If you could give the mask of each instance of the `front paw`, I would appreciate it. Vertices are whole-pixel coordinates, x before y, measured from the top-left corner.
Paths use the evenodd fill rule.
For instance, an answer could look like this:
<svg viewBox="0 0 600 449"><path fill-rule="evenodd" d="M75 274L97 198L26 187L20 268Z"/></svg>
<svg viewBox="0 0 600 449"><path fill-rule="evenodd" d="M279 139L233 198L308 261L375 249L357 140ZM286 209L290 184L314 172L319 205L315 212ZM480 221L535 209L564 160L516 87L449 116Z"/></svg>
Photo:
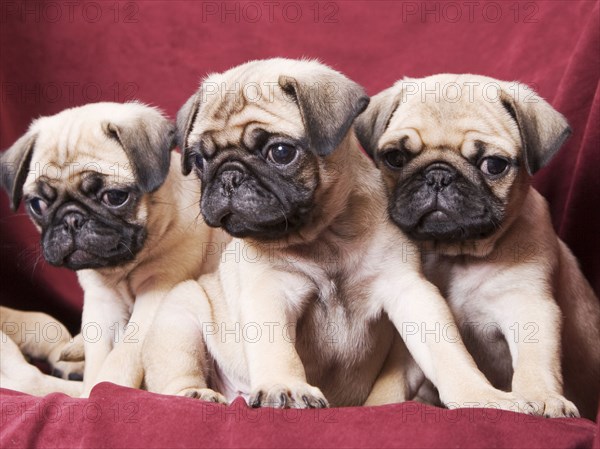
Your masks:
<svg viewBox="0 0 600 449"><path fill-rule="evenodd" d="M547 393L545 394L537 394L532 396L530 395L525 395L538 412L538 414L548 418L573 417L580 417L577 407L563 396L555 393Z"/></svg>
<svg viewBox="0 0 600 449"><path fill-rule="evenodd" d="M84 343L83 336L80 334L78 334L70 341L65 344L62 348L60 352L57 361L77 362L81 362L85 360Z"/></svg>
<svg viewBox="0 0 600 449"><path fill-rule="evenodd" d="M70 341L58 346L49 354L48 361L52 368L52 375L60 378L79 381L83 380L84 366L84 345L83 338L80 333Z"/></svg>
<svg viewBox="0 0 600 449"><path fill-rule="evenodd" d="M262 407L285 408L324 408L328 407L328 403L321 391L317 388L303 382L299 382L291 385L279 384L263 385L255 389L251 395L249 401L250 406L254 408Z"/></svg>
<svg viewBox="0 0 600 449"><path fill-rule="evenodd" d="M539 408L533 404L517 394L489 388L478 392L470 391L454 399L450 399L447 401L443 401L445 406L450 409L459 408L491 408L523 413L531 415L541 415Z"/></svg>
<svg viewBox="0 0 600 449"><path fill-rule="evenodd" d="M79 381L83 380L84 362L70 362L60 361L52 364L52 375L63 379Z"/></svg>
<svg viewBox="0 0 600 449"><path fill-rule="evenodd" d="M199 399L203 401L218 403L227 405L228 403L225 397L219 393L211 389L207 388L186 388L175 395L196 399Z"/></svg>

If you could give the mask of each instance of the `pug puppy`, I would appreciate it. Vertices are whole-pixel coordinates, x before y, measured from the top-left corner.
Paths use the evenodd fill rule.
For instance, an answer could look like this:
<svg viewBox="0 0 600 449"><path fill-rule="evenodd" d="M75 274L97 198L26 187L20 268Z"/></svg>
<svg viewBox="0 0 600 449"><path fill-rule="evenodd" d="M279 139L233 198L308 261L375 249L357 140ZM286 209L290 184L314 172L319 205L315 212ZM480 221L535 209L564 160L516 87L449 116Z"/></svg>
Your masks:
<svg viewBox="0 0 600 449"><path fill-rule="evenodd" d="M548 163L571 132L564 117L526 86L481 76L443 74L420 79L404 79L374 97L368 109L357 121L357 133L362 144L380 169L388 194L388 210L391 220L420 246L424 254L425 272L446 297L461 328L465 341L479 366L498 389L516 392L535 404L547 416L578 416L576 404L583 416L593 419L597 410L600 384L600 303L579 269L575 258L553 229L547 203L531 185L531 176Z"/></svg>
<svg viewBox="0 0 600 449"><path fill-rule="evenodd" d="M363 89L340 73L316 61L273 59L249 62L220 74L211 74L178 113L177 122L184 173L196 172L202 186L201 211L207 225L223 228L235 238L223 249L219 271L177 286L163 303L145 344L154 348L155 359L146 359L146 381L150 389L164 393L196 396L212 386L230 399L241 393L253 407L263 406L308 408L402 401L415 392L423 379L412 376L414 364L405 347L440 391L443 402L451 407L495 404L503 408L527 409L517 396L494 389L476 367L459 337L448 341L435 332L436 326L453 324L452 315L439 291L422 276L419 255L398 250L410 241L385 216L386 197L376 168L360 150L351 124L369 103ZM408 371L400 384L394 383L392 392L385 390L395 366ZM207 382L205 372L214 366L215 384ZM405 340L395 340L396 328Z"/></svg>
<svg viewBox="0 0 600 449"><path fill-rule="evenodd" d="M55 392L59 392L76 397L82 393L82 384L83 366L82 362L71 363L60 360L63 350L69 352L74 344L74 340L65 326L57 320L46 314L38 312L27 312L0 306L0 387L23 392L28 394L41 396ZM28 362L27 358L47 362L52 369L52 376L44 374L36 367Z"/></svg>
<svg viewBox="0 0 600 449"><path fill-rule="evenodd" d="M34 120L27 133L1 156L2 184L10 194L13 210L23 200L29 215L41 234L41 243L44 257L50 264L75 270L84 292L82 327L85 354L84 395L99 381L108 381L136 388L142 384L141 344L160 301L172 287L183 280L196 278L206 270L214 269L218 261L205 256L205 244L219 239L219 231L210 229L199 220L193 206L199 199L199 187L180 174L179 154L170 152L174 146L174 126L157 109L133 102L124 104L100 103L69 109L53 116Z"/></svg>

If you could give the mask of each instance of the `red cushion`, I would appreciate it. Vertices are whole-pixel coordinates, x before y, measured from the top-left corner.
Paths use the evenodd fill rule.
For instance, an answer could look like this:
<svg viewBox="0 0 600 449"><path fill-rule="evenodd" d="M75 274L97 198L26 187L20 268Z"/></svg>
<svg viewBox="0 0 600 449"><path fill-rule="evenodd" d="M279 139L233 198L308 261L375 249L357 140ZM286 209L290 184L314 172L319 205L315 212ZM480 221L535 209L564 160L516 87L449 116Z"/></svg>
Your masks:
<svg viewBox="0 0 600 449"><path fill-rule="evenodd" d="M552 163L535 176L535 184L550 202L555 228L575 253L596 292L600 291L600 176L600 101L599 2L571 0L530 2L396 2L382 1L322 2L315 12L315 2L275 2L272 19L266 2L80 2L71 6L64 2L5 2L0 3L1 91L0 148L7 148L26 130L31 119L90 101L138 99L161 107L172 116L197 87L202 76L211 71L220 71L249 59L276 56L315 57L346 73L374 94L404 76L418 77L442 72L475 73L528 83L568 118L574 134ZM318 411L252 411L238 401L228 408L101 384L87 401L52 395L40 399L0 389L1 422L0 447L173 447L178 446L243 447L402 447L591 447L597 427L583 419L540 419L512 413L483 410L446 411L411 403L375 408L353 408ZM40 309L54 314L76 331L80 321L82 294L73 273L40 262L39 237L26 216L11 214L5 194L0 196L1 304L24 309ZM261 7L261 18L255 23L256 15L252 4ZM299 6L303 16L294 23Z"/></svg>
<svg viewBox="0 0 600 449"><path fill-rule="evenodd" d="M597 427L586 419L547 419L491 409L470 409L446 410L413 402L377 407L355 407L313 410L298 410L252 409L240 398L228 407L192 399L164 396L103 383L95 387L89 399L73 399L58 393L39 398L1 389L2 429L0 436L0 448L39 447L66 447L97 448L101 447L154 448L177 447L261 448L342 447L386 448L399 447L459 447L470 448L493 447L563 447L582 448L591 447Z"/></svg>

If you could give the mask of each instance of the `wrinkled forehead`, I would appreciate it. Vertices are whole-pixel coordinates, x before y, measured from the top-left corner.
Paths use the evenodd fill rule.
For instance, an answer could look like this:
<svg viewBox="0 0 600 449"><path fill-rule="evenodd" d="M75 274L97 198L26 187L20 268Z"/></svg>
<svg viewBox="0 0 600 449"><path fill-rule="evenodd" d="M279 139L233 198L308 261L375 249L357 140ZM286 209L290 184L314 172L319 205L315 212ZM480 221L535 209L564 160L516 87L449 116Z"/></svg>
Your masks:
<svg viewBox="0 0 600 449"><path fill-rule="evenodd" d="M202 85L199 111L188 139L190 143L201 141L217 148L233 147L248 140L255 130L259 128L273 134L281 134L300 139L304 133L301 114L294 98L284 92L278 84L278 74L274 73L268 76L261 76L248 72L234 73L236 72L211 76Z"/></svg>
<svg viewBox="0 0 600 449"><path fill-rule="evenodd" d="M406 85L398 107L392 116L387 131L383 137L387 140L397 138L403 130L413 130L418 133L423 145L430 147L448 147L460 148L464 140L505 140L507 144L517 144L520 140L518 127L515 121L504 107L500 98L500 88L498 84L487 84L483 82L475 82L467 84L454 82L416 80Z"/></svg>
<svg viewBox="0 0 600 449"><path fill-rule="evenodd" d="M40 181L53 185L64 185L68 183L78 183L85 176L91 173L97 173L114 178L122 178L123 182L132 179L133 172L126 154L117 141L109 137L105 132L100 121L84 120L76 117L64 117L59 120L55 117L44 118L37 121L31 130L36 134L33 154L25 184L25 188Z"/></svg>

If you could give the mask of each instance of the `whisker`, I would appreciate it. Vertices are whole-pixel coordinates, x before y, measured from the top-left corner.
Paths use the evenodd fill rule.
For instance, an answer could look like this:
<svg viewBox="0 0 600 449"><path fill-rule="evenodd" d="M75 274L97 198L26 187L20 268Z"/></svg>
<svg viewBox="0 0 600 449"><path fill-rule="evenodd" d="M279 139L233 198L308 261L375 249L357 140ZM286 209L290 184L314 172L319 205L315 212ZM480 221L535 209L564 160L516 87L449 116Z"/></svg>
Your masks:
<svg viewBox="0 0 600 449"><path fill-rule="evenodd" d="M201 211L199 211L194 220L195 226L198 226L199 225L198 220L202 218L201 215Z"/></svg>
<svg viewBox="0 0 600 449"><path fill-rule="evenodd" d="M286 223L285 231L289 230L288 229L288 220L284 210L282 209L284 208L280 208L281 211Z"/></svg>
<svg viewBox="0 0 600 449"><path fill-rule="evenodd" d="M31 275L33 277L35 273L37 267L41 260L42 262L43 258L43 257L41 253L38 253L38 254L35 260L32 268Z"/></svg>
<svg viewBox="0 0 600 449"><path fill-rule="evenodd" d="M182 210L186 210L190 208L190 207L199 206L198 202L196 201L193 202L193 203L188 206L183 207Z"/></svg>
<svg viewBox="0 0 600 449"><path fill-rule="evenodd" d="M26 213L14 213L1 218L0 219L0 223L7 222L7 221L17 219L15 218L26 216L24 217L28 217L30 216Z"/></svg>
<svg viewBox="0 0 600 449"><path fill-rule="evenodd" d="M134 253L133 252L128 245L127 246L124 242L120 241L122 242L119 242L119 244L126 248L129 252L131 255L135 257Z"/></svg>

